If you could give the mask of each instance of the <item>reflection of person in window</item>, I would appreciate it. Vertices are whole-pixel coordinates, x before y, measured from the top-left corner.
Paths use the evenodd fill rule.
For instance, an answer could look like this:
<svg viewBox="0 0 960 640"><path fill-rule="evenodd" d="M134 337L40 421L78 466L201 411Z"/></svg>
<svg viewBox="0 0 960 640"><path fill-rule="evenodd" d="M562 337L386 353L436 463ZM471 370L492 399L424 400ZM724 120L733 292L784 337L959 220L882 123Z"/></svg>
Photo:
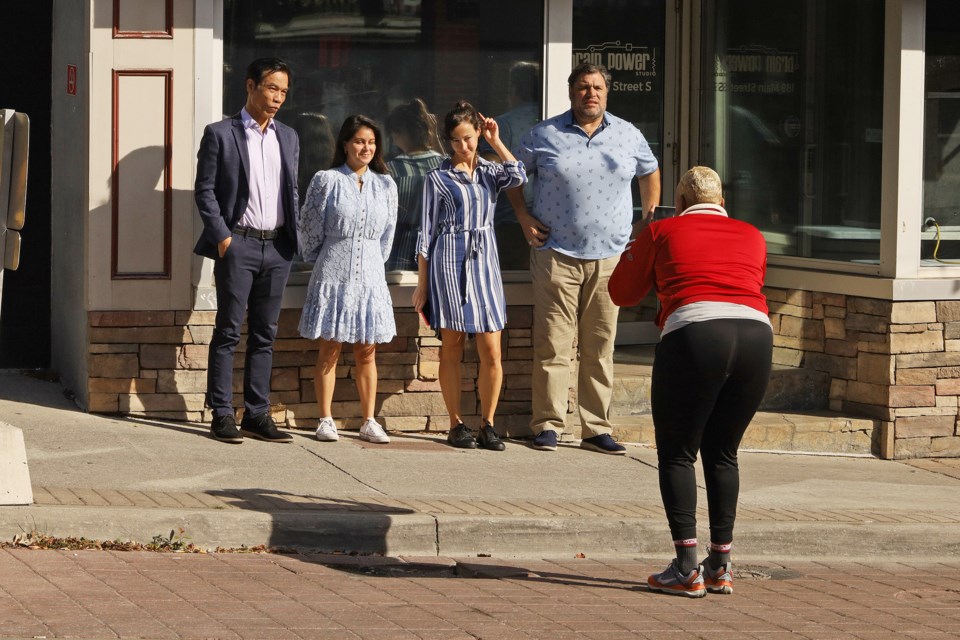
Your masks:
<svg viewBox="0 0 960 640"><path fill-rule="evenodd" d="M299 193L305 194L311 179L316 172L330 167L334 153L335 139L329 120L325 115L307 112L299 114L294 125L299 135L301 146L298 181Z"/></svg>
<svg viewBox="0 0 960 640"><path fill-rule="evenodd" d="M386 265L386 270L417 270L416 243L420 225L423 178L430 171L439 166L443 156L439 153L440 145L437 133L435 116L428 111L425 103L419 98L397 107L391 111L386 120L386 127L394 145L401 151L400 155L387 162L387 166L394 178L398 191L397 229L392 250Z"/></svg>
<svg viewBox="0 0 960 640"><path fill-rule="evenodd" d="M484 118L468 103L460 102L445 116L444 129L452 150L452 156L428 174L424 182L422 225L418 248L418 283L411 303L420 313L429 299L429 324L441 333L440 374L441 391L450 419L449 444L459 448L483 448L500 451L505 447L492 425L502 382L502 371L500 354L501 332L506 322L506 307L493 224L493 216L498 193L503 189L519 187L526 181L525 170L499 138L497 123L491 118ZM460 418L461 392L461 362L466 334L475 334L480 363L478 385L483 423L476 440ZM479 157L477 147L481 135L497 153L503 164L493 163Z"/></svg>
<svg viewBox="0 0 960 640"><path fill-rule="evenodd" d="M316 173L309 186L299 220L300 252L306 261L315 261L298 330L304 338L319 340L315 380L316 395L321 417L316 433L318 441L337 441L338 435L332 417L332 404L337 364L343 342L352 343L355 362L355 378L364 420L360 430L360 438L375 443L388 443L389 438L374 417L377 382L376 344L389 342L397 335L391 298L385 279L384 264L392 245L397 211L397 190L382 158L382 136L376 124L364 116L354 115L346 119L338 136L332 169Z"/></svg>
<svg viewBox="0 0 960 640"><path fill-rule="evenodd" d="M540 119L539 97L540 79L540 69L538 63L519 61L511 67L509 77L509 110L495 118L500 128L500 138L512 153L517 154L521 136L534 127ZM502 266L506 269L526 269L529 257L529 248L517 221L516 215L508 197L498 198L495 216L497 241ZM528 208L532 210L534 177L532 175L522 191ZM499 161L488 144L481 142L481 155L488 160Z"/></svg>

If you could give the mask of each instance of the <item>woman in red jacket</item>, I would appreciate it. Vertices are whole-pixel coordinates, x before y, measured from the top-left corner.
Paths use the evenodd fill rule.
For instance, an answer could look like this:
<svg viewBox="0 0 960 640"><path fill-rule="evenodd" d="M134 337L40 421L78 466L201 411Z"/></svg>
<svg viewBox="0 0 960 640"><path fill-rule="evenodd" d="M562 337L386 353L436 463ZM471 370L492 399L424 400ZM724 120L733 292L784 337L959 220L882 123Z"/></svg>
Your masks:
<svg viewBox="0 0 960 640"><path fill-rule="evenodd" d="M693 167L680 179L675 200L680 215L648 224L624 253L608 284L611 297L620 307L638 304L651 288L655 288L661 306L655 321L662 330L653 367L651 395L661 493L676 551L676 558L665 571L648 577L649 589L691 597L715 593L732 593L731 549L739 488L737 453L740 442L765 393L771 367L772 331L762 290L766 266L765 239L753 225L727 217L719 175L707 167ZM697 563L697 491L694 465L700 452L706 485L710 530L709 556Z"/></svg>

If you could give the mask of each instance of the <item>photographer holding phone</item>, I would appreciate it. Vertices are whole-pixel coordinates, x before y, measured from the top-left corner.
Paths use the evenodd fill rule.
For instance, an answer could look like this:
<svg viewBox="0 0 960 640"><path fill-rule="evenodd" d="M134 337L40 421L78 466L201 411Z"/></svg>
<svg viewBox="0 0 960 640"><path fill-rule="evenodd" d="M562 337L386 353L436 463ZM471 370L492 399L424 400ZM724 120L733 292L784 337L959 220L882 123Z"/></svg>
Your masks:
<svg viewBox="0 0 960 640"><path fill-rule="evenodd" d="M743 435L758 408L767 387L772 361L772 332L763 288L766 265L766 244L761 232L750 224L729 218L725 209L720 178L711 168L693 167L681 178L675 197L680 215L650 223L624 253L608 283L613 303L627 307L638 303L654 287L660 304L656 322L662 330L654 361L651 396L661 494L677 556L665 571L648 577L649 589L694 598L710 593L733 593L730 556L739 490L738 448ZM710 539L709 556L697 564L697 487L694 466L699 453L702 460L708 505Z"/></svg>

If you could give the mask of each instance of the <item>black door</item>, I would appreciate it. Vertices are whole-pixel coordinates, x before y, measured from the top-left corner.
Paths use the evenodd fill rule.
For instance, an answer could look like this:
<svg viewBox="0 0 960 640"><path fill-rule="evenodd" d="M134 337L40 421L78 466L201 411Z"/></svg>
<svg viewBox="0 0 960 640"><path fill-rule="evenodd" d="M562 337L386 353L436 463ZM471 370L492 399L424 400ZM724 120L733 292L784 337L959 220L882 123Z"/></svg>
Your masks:
<svg viewBox="0 0 960 640"><path fill-rule="evenodd" d="M51 264L51 169L50 146L51 105L52 5L52 0L20 0L0 23L0 79L0 108L7 108L26 113L30 118L30 153L24 228L21 232L22 240L19 270L4 272L0 305L0 368L47 368L50 364Z"/></svg>

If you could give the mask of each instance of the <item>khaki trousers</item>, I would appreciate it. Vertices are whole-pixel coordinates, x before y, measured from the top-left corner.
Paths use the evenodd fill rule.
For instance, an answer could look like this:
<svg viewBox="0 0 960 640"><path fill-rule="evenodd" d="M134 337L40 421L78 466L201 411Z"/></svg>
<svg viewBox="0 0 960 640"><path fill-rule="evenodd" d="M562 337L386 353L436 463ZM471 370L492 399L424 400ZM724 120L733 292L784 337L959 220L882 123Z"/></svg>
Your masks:
<svg viewBox="0 0 960 640"><path fill-rule="evenodd" d="M619 260L618 256L595 260L580 260L548 249L531 251L530 266L534 296L533 335L532 413L531 428L536 435L544 430L563 431L568 402L572 348L576 337L579 350L579 371L577 385L579 412L584 438L613 432L609 417L613 379L613 354L619 308L613 304L608 291L608 280Z"/></svg>

